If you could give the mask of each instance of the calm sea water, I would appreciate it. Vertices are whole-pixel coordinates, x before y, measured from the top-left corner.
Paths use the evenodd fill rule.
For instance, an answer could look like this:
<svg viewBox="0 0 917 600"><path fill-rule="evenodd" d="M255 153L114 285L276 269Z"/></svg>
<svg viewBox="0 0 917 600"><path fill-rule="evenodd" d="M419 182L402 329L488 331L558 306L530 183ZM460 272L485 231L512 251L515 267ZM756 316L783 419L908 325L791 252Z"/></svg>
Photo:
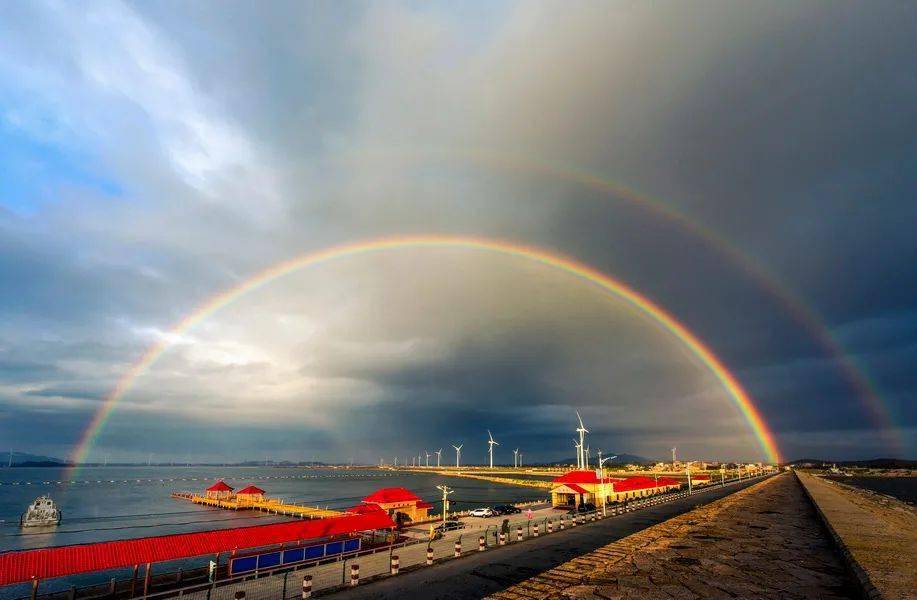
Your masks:
<svg viewBox="0 0 917 600"><path fill-rule="evenodd" d="M380 470L326 470L293 468L237 467L100 467L82 469L74 483L70 483L64 470L52 468L24 468L0 469L0 551L195 531L276 522L286 519L255 512L233 512L205 507L170 498L172 490L202 491L220 477L237 489L254 482L269 494L292 502L339 508L351 507L372 492L382 487L403 486L436 505L439 494L436 485L446 484L456 490L450 498L454 508L468 508L480 505L545 498L547 493L532 488L509 486L481 481L446 477L433 474L392 472ZM45 530L19 528L19 516L31 501L43 494L50 494L64 513L61 526Z"/></svg>
<svg viewBox="0 0 917 600"><path fill-rule="evenodd" d="M853 476L851 477L833 477L836 481L895 497L901 500L912 504L917 503L917 477L861 477Z"/></svg>
<svg viewBox="0 0 917 600"><path fill-rule="evenodd" d="M382 487L404 486L436 506L441 496L435 486L445 484L456 490L450 497L453 509L541 499L547 496L546 491L422 473L407 473L378 470L346 470L256 467L97 467L81 469L73 484L63 468L0 468L0 552L4 551L187 532L279 522L288 519L255 512L233 512L199 506L169 497L173 490L201 491L220 478L237 489L253 483L266 490L269 496L331 508L346 508L357 504L365 496ZM49 494L64 512L61 526L45 529L23 529L19 527L19 516L33 500L43 494ZM41 584L43 589L64 588L71 583L80 586L105 581L107 576L85 575ZM0 589L0 599L15 597L28 591L23 587Z"/></svg>

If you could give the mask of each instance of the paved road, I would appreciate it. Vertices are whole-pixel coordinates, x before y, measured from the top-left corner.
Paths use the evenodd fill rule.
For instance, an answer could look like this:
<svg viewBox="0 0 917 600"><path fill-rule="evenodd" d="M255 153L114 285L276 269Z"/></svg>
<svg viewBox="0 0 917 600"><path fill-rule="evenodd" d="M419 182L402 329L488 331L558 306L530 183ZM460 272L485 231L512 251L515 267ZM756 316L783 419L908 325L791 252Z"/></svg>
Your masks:
<svg viewBox="0 0 917 600"><path fill-rule="evenodd" d="M500 548L427 567L420 567L391 578L387 578L325 596L336 600L357 599L381 599L413 597L442 600L479 598L503 589L626 536L730 494L761 480L760 479L706 491L699 494L596 522L557 534L530 539Z"/></svg>

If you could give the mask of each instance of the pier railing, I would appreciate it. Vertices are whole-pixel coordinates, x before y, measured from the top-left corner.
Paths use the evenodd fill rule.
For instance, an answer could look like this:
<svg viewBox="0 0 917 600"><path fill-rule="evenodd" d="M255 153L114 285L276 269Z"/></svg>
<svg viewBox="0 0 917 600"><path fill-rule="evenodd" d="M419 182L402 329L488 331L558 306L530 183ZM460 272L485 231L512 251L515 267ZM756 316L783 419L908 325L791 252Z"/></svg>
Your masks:
<svg viewBox="0 0 917 600"><path fill-rule="evenodd" d="M506 526L489 524L470 525L432 541L413 539L325 558L314 562L255 572L241 576L208 581L206 569L156 574L146 586L136 581L112 581L110 587L96 586L34 596L41 600L109 600L135 598L158 600L185 598L192 600L234 600L240 598L251 600L291 600L309 597L304 595L304 581L311 593L317 594L383 577L395 576L399 573L547 535L552 535L599 521L720 488L765 477L758 475L721 481L694 487L693 492L683 489L630 500L626 502L599 507L596 511L575 514L559 513L545 517L529 519L524 513L507 520Z"/></svg>

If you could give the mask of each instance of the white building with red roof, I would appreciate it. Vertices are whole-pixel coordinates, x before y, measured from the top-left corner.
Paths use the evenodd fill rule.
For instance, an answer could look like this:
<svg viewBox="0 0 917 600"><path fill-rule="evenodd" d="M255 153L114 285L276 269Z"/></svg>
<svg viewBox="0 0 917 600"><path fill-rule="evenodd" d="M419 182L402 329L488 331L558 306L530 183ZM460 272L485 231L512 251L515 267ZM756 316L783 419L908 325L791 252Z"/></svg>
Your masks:
<svg viewBox="0 0 917 600"><path fill-rule="evenodd" d="M676 489L681 485L679 481L665 477L632 477L622 478L600 477L599 472L594 470L574 470L554 479L551 494L553 507L574 507L589 503L601 507L603 493L606 503L622 502L634 498L643 497Z"/></svg>

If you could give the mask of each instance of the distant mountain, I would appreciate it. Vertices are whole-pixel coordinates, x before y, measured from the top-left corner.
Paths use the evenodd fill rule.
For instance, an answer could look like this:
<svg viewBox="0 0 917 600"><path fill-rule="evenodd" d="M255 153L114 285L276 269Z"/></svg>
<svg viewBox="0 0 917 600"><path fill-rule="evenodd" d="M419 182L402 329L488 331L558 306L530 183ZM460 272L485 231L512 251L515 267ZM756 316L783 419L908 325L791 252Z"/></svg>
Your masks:
<svg viewBox="0 0 917 600"><path fill-rule="evenodd" d="M917 468L917 461L905 459L885 458L879 458L866 460L852 461L846 461L804 458L795 460L789 463L791 465L830 465L835 464L840 467L884 468L899 468L912 469Z"/></svg>
<svg viewBox="0 0 917 600"><path fill-rule="evenodd" d="M615 465L636 464L654 464L656 461L640 456L622 453L617 455L614 459L605 462L606 466L613 464ZM575 465L577 461L576 457L570 457L561 460L543 463L547 465ZM598 462L597 456L590 456L590 466Z"/></svg>
<svg viewBox="0 0 917 600"><path fill-rule="evenodd" d="M9 452L0 454L0 466L8 466L12 461L12 466L16 467L25 466L62 466L67 464L67 462L58 458L13 451L11 456Z"/></svg>

